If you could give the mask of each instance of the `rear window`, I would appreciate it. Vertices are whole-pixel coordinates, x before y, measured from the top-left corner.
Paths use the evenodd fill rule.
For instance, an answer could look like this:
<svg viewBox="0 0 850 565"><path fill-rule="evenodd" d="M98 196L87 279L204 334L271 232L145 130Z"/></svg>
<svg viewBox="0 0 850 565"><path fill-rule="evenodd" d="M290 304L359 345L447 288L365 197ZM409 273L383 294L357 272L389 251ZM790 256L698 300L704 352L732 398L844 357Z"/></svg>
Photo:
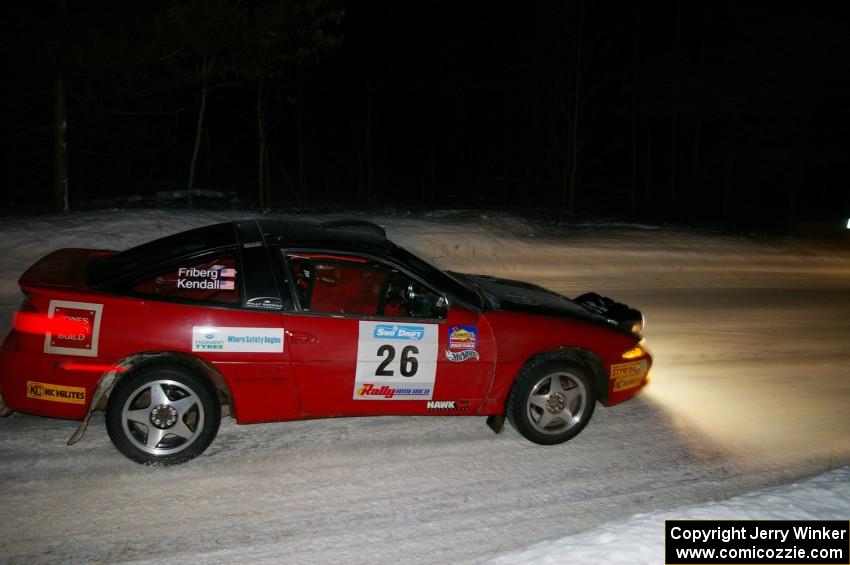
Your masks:
<svg viewBox="0 0 850 565"><path fill-rule="evenodd" d="M101 259L94 264L89 274L89 282L95 287L119 279L133 272L186 255L235 244L235 236L232 223L228 222L191 230L162 238Z"/></svg>
<svg viewBox="0 0 850 565"><path fill-rule="evenodd" d="M172 267L167 271L133 282L130 290L134 293L158 298L186 300L235 305L240 303L240 291L241 275L238 271L235 256L225 255L216 258L192 261L186 264Z"/></svg>

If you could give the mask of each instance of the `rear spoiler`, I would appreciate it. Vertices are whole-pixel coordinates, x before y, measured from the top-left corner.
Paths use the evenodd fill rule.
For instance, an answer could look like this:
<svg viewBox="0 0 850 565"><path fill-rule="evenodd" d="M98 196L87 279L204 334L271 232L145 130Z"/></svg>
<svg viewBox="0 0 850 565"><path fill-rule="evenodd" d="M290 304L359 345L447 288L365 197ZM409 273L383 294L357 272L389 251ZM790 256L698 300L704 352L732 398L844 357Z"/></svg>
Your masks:
<svg viewBox="0 0 850 565"><path fill-rule="evenodd" d="M115 253L111 251L71 248L65 248L53 252L39 260L23 273L18 282L21 288L26 291L48 288L70 290L86 288L85 275L89 266L95 259Z"/></svg>

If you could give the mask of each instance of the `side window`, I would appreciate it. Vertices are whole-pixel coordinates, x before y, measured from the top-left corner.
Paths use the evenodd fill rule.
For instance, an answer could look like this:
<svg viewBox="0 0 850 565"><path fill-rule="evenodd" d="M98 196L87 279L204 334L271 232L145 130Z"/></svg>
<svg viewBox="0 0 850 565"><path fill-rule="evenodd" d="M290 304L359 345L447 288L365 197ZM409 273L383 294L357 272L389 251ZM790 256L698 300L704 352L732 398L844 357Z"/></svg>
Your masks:
<svg viewBox="0 0 850 565"><path fill-rule="evenodd" d="M207 258L203 260L179 265L166 272L134 282L131 286L132 292L163 298L174 298L224 304L237 304L241 303L240 294L241 277L237 269L236 259L232 254L211 259Z"/></svg>
<svg viewBox="0 0 850 565"><path fill-rule="evenodd" d="M446 311L439 295L400 271L389 266L359 257L321 254L288 254L287 259L296 293L303 310L307 311L334 314L351 314L405 318L445 318Z"/></svg>

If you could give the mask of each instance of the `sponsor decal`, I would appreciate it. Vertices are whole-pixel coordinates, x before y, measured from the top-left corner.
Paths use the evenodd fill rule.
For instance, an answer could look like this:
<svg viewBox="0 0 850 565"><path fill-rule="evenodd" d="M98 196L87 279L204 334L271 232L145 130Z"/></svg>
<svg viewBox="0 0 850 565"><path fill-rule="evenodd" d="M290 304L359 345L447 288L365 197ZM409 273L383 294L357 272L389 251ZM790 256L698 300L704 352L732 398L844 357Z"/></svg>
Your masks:
<svg viewBox="0 0 850 565"><path fill-rule="evenodd" d="M31 381L27 381L27 397L33 399L64 403L77 404L85 404L86 398L86 389L82 387L74 387Z"/></svg>
<svg viewBox="0 0 850 565"><path fill-rule="evenodd" d="M463 411L469 408L469 401L435 401L431 400L426 402L426 409L430 411Z"/></svg>
<svg viewBox="0 0 850 565"><path fill-rule="evenodd" d="M249 300L244 304L248 307L252 308L272 310L281 310L282 308L281 300L276 297L257 297Z"/></svg>
<svg viewBox="0 0 850 565"><path fill-rule="evenodd" d="M374 400L390 400L388 399L403 400L418 399L424 396L429 397L432 395L432 387L410 387L403 384L399 384L395 383L391 385L370 383L364 383L359 385L355 392L356 394L355 398Z"/></svg>
<svg viewBox="0 0 850 565"><path fill-rule="evenodd" d="M453 351L473 349L477 349L477 327L473 326L456 326L449 328L449 349Z"/></svg>
<svg viewBox="0 0 850 565"><path fill-rule="evenodd" d="M358 354L353 393L353 400L431 400L435 382L438 351L438 326L434 324L394 324L383 322L359 321Z"/></svg>
<svg viewBox="0 0 850 565"><path fill-rule="evenodd" d="M469 360L479 360L479 355L477 351L477 344L478 332L476 326L455 326L448 329L448 346L445 352L446 359L452 362L461 362Z"/></svg>
<svg viewBox="0 0 850 565"><path fill-rule="evenodd" d="M208 269L200 269L193 267L182 267L178 268L178 278L176 282L177 289L192 290L235 290L235 281L222 279L232 279L236 277L236 269L227 268L222 265L215 265Z"/></svg>
<svg viewBox="0 0 850 565"><path fill-rule="evenodd" d="M648 370L648 363L645 359L633 362L617 364L612 365L610 370L612 379L614 379L613 391L615 392L638 386L642 383Z"/></svg>
<svg viewBox="0 0 850 565"><path fill-rule="evenodd" d="M255 352L282 353L284 348L283 339L283 328L216 327L200 326L193 326L192 331L192 351L225 352Z"/></svg>
<svg viewBox="0 0 850 565"><path fill-rule="evenodd" d="M422 340L424 336L425 330L424 326L408 326L384 324L377 324L373 331L373 338L378 339L416 340Z"/></svg>
<svg viewBox="0 0 850 565"><path fill-rule="evenodd" d="M477 351L473 350L466 350L457 352L453 352L448 349L445 352L445 356L448 361L455 362L461 362L469 360L479 360L479 355Z"/></svg>
<svg viewBox="0 0 850 565"><path fill-rule="evenodd" d="M48 309L48 319L64 321L74 331L64 332L45 332L44 352L51 354L61 354L90 357L97 357L98 351L100 326L103 308L103 304L86 303L71 301L51 300Z"/></svg>

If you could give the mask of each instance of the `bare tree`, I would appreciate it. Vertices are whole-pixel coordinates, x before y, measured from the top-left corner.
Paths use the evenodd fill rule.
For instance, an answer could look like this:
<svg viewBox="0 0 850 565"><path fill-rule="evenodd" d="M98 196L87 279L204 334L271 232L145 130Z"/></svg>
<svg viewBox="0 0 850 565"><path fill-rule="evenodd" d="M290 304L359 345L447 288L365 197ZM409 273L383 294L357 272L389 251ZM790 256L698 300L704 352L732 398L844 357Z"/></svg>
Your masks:
<svg viewBox="0 0 850 565"><path fill-rule="evenodd" d="M237 73L257 83L256 110L258 149L258 194L260 209L265 211L271 207L271 192L269 179L268 106L271 93L283 79L289 67L302 65L316 60L321 53L333 47L342 40L337 30L344 14L342 10L331 4L329 0L259 0L240 7L241 49L233 68ZM299 172L299 183L304 180L303 163ZM303 161L303 147L299 151L299 159ZM298 99L299 106L304 101Z"/></svg>

